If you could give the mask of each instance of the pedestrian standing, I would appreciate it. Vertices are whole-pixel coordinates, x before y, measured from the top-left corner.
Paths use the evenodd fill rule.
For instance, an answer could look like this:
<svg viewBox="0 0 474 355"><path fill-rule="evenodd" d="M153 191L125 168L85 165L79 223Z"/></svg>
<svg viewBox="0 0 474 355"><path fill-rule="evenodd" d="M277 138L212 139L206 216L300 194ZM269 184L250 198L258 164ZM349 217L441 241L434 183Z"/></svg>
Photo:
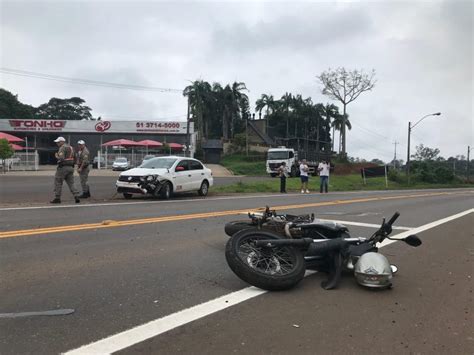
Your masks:
<svg viewBox="0 0 474 355"><path fill-rule="evenodd" d="M280 193L286 193L286 180L288 176L288 170L286 166L286 162L282 162L281 166L278 168L278 172L280 179Z"/></svg>
<svg viewBox="0 0 474 355"><path fill-rule="evenodd" d="M300 171L301 187L301 193L309 193L308 186L308 182L309 178L308 174L309 170L308 166L306 162L306 159L302 159L299 167Z"/></svg>
<svg viewBox="0 0 474 355"><path fill-rule="evenodd" d="M320 177L320 193L323 193L323 189L327 194L328 192L328 185L330 169L330 165L326 160L322 160L318 165L318 169Z"/></svg>
<svg viewBox="0 0 474 355"><path fill-rule="evenodd" d="M66 182L69 188L74 197L76 203L80 203L79 194L74 185L74 150L66 141L64 137L59 137L54 141L59 148L57 153L54 154L57 160L57 168L55 176L55 183L54 190L55 198L49 202L51 203L61 203L61 197L63 181L67 181Z"/></svg>
<svg viewBox="0 0 474 355"><path fill-rule="evenodd" d="M83 198L90 198L90 188L88 184L88 177L90 170L90 155L89 151L86 146L84 140L78 140L78 147L79 147L77 155L77 169L80 179L81 186L82 190L82 194L78 197Z"/></svg>

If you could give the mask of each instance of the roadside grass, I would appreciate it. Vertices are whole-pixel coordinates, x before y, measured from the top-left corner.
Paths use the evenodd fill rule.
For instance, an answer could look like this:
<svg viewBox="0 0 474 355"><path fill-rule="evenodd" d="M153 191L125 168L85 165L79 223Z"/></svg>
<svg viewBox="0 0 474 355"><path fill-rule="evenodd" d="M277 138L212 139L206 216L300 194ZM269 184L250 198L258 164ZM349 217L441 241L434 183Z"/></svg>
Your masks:
<svg viewBox="0 0 474 355"><path fill-rule="evenodd" d="M438 184L414 183L410 185L398 183L392 181L388 181L388 188L386 186L384 177L379 177L367 179L367 183L365 186L362 179L359 174L353 174L351 175L331 176L329 182L329 192L334 191L384 190L413 189L446 188L473 187L473 185L456 183L450 184ZM234 184L222 186L213 187L212 191L219 193L248 193L271 192L280 192L280 182L279 178L268 178L267 180L259 181L240 181ZM287 181L287 192L299 192L301 186L299 178L289 178ZM310 192L319 192L319 177L310 177L308 185Z"/></svg>
<svg viewBox="0 0 474 355"><path fill-rule="evenodd" d="M244 155L229 155L221 158L220 164L229 170L235 175L258 176L266 176L266 162L265 158L261 155L252 155L248 156Z"/></svg>

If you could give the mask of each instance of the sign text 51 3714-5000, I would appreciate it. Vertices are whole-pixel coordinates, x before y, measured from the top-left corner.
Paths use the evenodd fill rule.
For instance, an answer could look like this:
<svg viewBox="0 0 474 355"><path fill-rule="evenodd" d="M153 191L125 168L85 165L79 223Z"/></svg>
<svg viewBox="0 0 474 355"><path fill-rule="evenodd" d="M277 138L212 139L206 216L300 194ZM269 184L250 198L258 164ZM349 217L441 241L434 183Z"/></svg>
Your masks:
<svg viewBox="0 0 474 355"><path fill-rule="evenodd" d="M181 127L181 123L179 122L137 122L136 125L137 131L163 132L179 132Z"/></svg>

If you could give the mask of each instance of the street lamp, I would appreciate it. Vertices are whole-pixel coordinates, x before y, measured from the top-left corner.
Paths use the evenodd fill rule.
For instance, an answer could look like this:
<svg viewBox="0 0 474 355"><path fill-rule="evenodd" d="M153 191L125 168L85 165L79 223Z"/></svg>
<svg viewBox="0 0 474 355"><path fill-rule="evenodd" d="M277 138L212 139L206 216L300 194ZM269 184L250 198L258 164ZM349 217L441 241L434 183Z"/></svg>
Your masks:
<svg viewBox="0 0 474 355"><path fill-rule="evenodd" d="M422 120L430 116L440 116L442 112L439 112L430 114L424 116L412 126L410 121L408 127L408 131L407 158L406 171L408 180L408 184L410 184L410 138L412 129L418 125Z"/></svg>

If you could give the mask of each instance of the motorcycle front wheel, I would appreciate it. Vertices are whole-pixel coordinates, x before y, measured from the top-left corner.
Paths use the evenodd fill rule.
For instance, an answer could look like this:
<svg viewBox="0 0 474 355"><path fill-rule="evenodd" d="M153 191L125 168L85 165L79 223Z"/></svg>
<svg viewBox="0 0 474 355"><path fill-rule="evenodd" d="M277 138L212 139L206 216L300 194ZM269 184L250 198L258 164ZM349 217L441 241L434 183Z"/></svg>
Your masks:
<svg viewBox="0 0 474 355"><path fill-rule="evenodd" d="M254 241L266 239L281 239L282 237L275 233L259 230L242 230L234 235L228 241L226 245L226 259L229 266L236 275L243 280L252 285L270 291L277 291L289 289L295 286L304 277L305 271L305 266L304 253L299 249L294 247L284 246L271 248L265 247L256 247Z"/></svg>

